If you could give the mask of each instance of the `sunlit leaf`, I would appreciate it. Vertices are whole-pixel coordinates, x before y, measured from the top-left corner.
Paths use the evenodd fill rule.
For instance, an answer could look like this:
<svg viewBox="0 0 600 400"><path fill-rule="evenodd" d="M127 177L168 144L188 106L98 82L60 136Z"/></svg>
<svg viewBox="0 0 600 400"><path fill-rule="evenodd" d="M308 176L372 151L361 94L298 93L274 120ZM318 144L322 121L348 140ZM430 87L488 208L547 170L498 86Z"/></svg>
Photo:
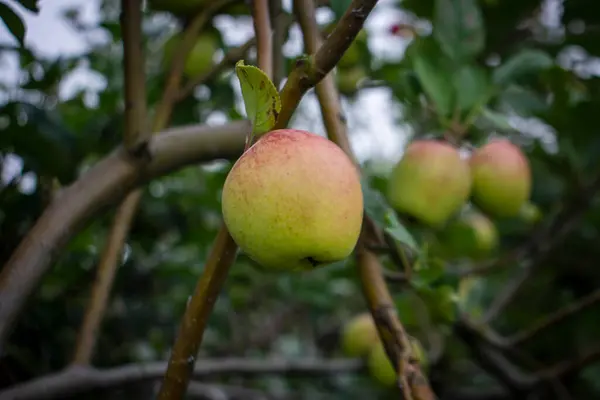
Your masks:
<svg viewBox="0 0 600 400"><path fill-rule="evenodd" d="M248 118L252 121L253 127L253 135L259 135L268 132L274 126L281 109L281 101L277 90L275 86L268 76L260 69L254 66L245 65L243 60L239 60L236 64L235 70L239 80L244 100L245 108Z"/></svg>

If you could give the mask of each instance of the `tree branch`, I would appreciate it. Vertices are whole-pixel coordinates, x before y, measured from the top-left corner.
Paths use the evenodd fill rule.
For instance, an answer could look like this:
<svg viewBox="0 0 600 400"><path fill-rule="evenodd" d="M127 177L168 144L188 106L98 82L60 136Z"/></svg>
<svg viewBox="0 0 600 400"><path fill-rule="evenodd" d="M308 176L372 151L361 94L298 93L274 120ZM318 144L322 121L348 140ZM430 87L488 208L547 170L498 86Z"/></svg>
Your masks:
<svg viewBox="0 0 600 400"><path fill-rule="evenodd" d="M142 141L146 140L149 132L145 129L146 115L146 89L145 58L143 50L142 17L142 0L121 0L121 6L122 10L120 18L121 31L123 32L123 66L125 73L125 85L124 89L125 105L125 118L124 141L125 147L134 153Z"/></svg>
<svg viewBox="0 0 600 400"><path fill-rule="evenodd" d="M411 363L411 345L404 328L400 322L392 299L382 274L382 268L377 257L365 244L373 240L369 238L376 229L375 224L365 215L363 227L356 251L357 261L364 293L389 358L398 372L399 384L405 400L435 398L417 362ZM346 120L343 114L337 89L332 74L325 72L315 89L319 102L324 123L329 139L338 145L357 164L356 159L349 142ZM316 20L316 10L312 0L294 0L294 9L303 34L305 49L305 53L316 54L315 60L319 60L318 54L324 47ZM340 40L343 46L351 44L352 40L348 43ZM356 33L361 30L362 20ZM325 63L323 68L327 68L329 64ZM352 4L349 9L352 16ZM338 26L344 22L343 17Z"/></svg>
<svg viewBox="0 0 600 400"><path fill-rule="evenodd" d="M122 0L121 4L122 10L120 20L123 37L125 84L124 92L125 102L125 117L124 146L134 155L147 139L145 127L146 113L145 60L142 48L142 13L140 0ZM73 359L74 363L88 364L93 354L98 330L99 330L119 262L118 263L133 215L129 210L135 207L141 196L141 191L135 191L133 195L128 196L125 201L118 209L97 269L97 273L90 298L75 348Z"/></svg>
<svg viewBox="0 0 600 400"><path fill-rule="evenodd" d="M222 158L230 159L239 156L243 152L245 137L250 133L251 125L249 121L239 121L220 126L192 126L172 129L150 139L147 146L151 161L144 165L132 159L123 147L118 148L95 165L72 184L61 191L42 214L11 256L0 272L0 344L5 341L15 319L29 296L57 256L62 250L72 236L85 227L90 220L100 214L104 208L120 200L134 188L153 179L191 164Z"/></svg>
<svg viewBox="0 0 600 400"><path fill-rule="evenodd" d="M163 376L167 367L167 362L155 362L153 363L130 364L110 369L98 369L86 366L73 366L63 371L41 377L25 383L17 385L0 392L0 400L17 400L60 399L98 389L114 388L124 384L159 379ZM204 360L193 365L193 379L202 379L222 375L239 375L248 376L268 374L289 375L321 376L325 374L355 373L365 369L362 360L352 359L299 359L295 360L273 359L262 359L258 360L248 359L227 358L219 360Z"/></svg>
<svg viewBox="0 0 600 400"><path fill-rule="evenodd" d="M586 367L587 366L600 360L600 345L597 344L582 354L570 360L560 362L549 368L537 372L536 375L540 380L548 380L552 379L563 378L568 375L576 372Z"/></svg>
<svg viewBox="0 0 600 400"><path fill-rule="evenodd" d="M506 339L507 345L515 347L520 345L532 339L541 332L590 307L599 303L600 301L600 289L599 289L584 297L578 301L567 305L548 316L540 319L532 324L530 327L520 332L515 333Z"/></svg>
<svg viewBox="0 0 600 400"><path fill-rule="evenodd" d="M229 270L235 259L238 249L237 245L231 236L224 222L222 222L204 269L193 294L184 313L178 334L174 344L167 369L158 396L158 400L176 400L183 399L194 367L193 363L196 357L203 338L204 331L215 303L228 275ZM269 76L272 69L271 27L267 0L255 0L252 7L255 35L257 39L258 57L258 67ZM246 141L246 149L251 141Z"/></svg>
<svg viewBox="0 0 600 400"><path fill-rule="evenodd" d="M282 108L276 123L273 129L281 129L286 127L303 96L308 90L319 83L333 68L341 58L361 29L365 21L376 4L378 0L353 0L331 34L315 54L309 61L304 58L298 60L294 69L290 74L281 92Z"/></svg>
<svg viewBox="0 0 600 400"><path fill-rule="evenodd" d="M551 250L571 233L574 228L578 226L586 211L588 210L593 199L600 190L600 175L598 175L578 193L562 209L544 231L537 236L533 243L533 254L528 264L522 268L506 287L506 289L498 294L483 317L481 321L488 323L497 317L512 301L516 297L523 285L535 270L545 263L551 254Z"/></svg>

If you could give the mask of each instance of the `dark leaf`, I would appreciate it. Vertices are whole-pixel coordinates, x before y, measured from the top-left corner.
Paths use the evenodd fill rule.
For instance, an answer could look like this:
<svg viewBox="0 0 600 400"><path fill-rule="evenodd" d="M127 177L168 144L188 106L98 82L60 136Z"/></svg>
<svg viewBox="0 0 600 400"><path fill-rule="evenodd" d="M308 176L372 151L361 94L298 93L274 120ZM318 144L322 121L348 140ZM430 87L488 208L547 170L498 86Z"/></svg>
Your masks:
<svg viewBox="0 0 600 400"><path fill-rule="evenodd" d="M24 23L21 18L14 10L4 3L0 3L0 17L3 21L12 35L16 38L22 48L24 46L25 28L26 30Z"/></svg>
<svg viewBox="0 0 600 400"><path fill-rule="evenodd" d="M483 50L485 41L485 31L481 12L477 4L476 0L436 0L435 4L433 22L433 34L444 52L453 60L458 61L472 58L476 56Z"/></svg>

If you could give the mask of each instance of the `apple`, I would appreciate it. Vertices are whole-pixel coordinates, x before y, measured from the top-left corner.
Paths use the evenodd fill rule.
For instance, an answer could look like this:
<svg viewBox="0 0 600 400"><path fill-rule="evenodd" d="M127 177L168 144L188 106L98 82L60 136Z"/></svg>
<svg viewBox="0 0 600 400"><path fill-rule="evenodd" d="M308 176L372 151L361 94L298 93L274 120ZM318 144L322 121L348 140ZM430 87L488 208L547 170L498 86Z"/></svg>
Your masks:
<svg viewBox="0 0 600 400"><path fill-rule="evenodd" d="M481 213L475 211L471 211L462 215L455 220L450 222L440 233L439 239L444 256L452 258L464 258L479 259L488 256L491 252L497 248L499 240L499 234L495 225L488 217Z"/></svg>
<svg viewBox="0 0 600 400"><path fill-rule="evenodd" d="M531 190L531 172L527 158L518 147L509 141L496 139L476 150L472 155L470 162L473 180L472 187L472 200L483 212L499 217L513 217L518 215L521 208L529 199Z"/></svg>
<svg viewBox="0 0 600 400"><path fill-rule="evenodd" d="M358 85L362 79L366 78L367 75L365 69L361 66L356 66L349 69L341 69L337 71L336 80L337 85L340 92L345 95L349 96L355 93L358 89Z"/></svg>
<svg viewBox="0 0 600 400"><path fill-rule="evenodd" d="M394 167L390 176L388 187L388 199L391 206L399 212L409 215L432 227L440 227L463 206L469 196L471 185L471 178L468 162L462 159L457 149L445 142L434 140L416 140L407 146L405 153L401 159Z"/></svg>
<svg viewBox="0 0 600 400"><path fill-rule="evenodd" d="M375 322L369 312L357 315L349 321L345 325L342 331L341 343L344 354L349 357L360 357L367 356L371 348L380 340Z"/></svg>
<svg viewBox="0 0 600 400"><path fill-rule="evenodd" d="M526 202L521 208L519 212L519 216L521 220L529 224L535 224L539 222L542 218L542 213L538 206L531 202Z"/></svg>
<svg viewBox="0 0 600 400"><path fill-rule="evenodd" d="M184 67L184 75L189 78L208 72L213 64L213 57L218 48L218 43L216 37L211 33L204 33L199 35L194 45L187 56ZM181 39L181 34L177 34L168 39L165 43L163 54L163 65L165 69L169 68Z"/></svg>
<svg viewBox="0 0 600 400"><path fill-rule="evenodd" d="M371 376L380 383L385 386L395 386L397 382L397 375L391 362L388 357L382 342L381 341L372 347L367 360L367 367ZM412 355L424 370L428 367L426 353L419 340L413 337L409 337L411 344Z"/></svg>
<svg viewBox="0 0 600 400"><path fill-rule="evenodd" d="M275 271L289 271L308 270L344 259L353 251L361 230L363 215L363 197L359 173L351 159L336 144L321 136L297 129L282 129L266 133L237 160L227 176L222 193L222 212L225 223L232 237L242 251L264 268Z"/></svg>

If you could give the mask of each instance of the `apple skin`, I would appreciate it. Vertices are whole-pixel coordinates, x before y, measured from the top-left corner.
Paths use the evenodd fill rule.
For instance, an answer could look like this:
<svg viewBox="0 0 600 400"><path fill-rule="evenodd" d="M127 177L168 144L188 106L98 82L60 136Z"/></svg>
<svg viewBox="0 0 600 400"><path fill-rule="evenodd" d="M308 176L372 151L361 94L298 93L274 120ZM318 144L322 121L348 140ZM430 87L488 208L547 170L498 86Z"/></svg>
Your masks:
<svg viewBox="0 0 600 400"><path fill-rule="evenodd" d="M522 206L528 201L531 193L531 172L527 158L517 146L507 140L499 139L490 142L474 152L470 160L473 180L472 187L472 200L484 212L497 217L513 217L518 215Z"/></svg>
<svg viewBox="0 0 600 400"><path fill-rule="evenodd" d="M224 221L234 240L243 251L266 270L279 271L295 271L308 270L344 259L351 254L357 242L363 220L363 196L359 173L353 162L337 145L325 138L309 132L292 129L282 129L266 133L238 159L227 176L222 193L222 210Z"/></svg>
<svg viewBox="0 0 600 400"><path fill-rule="evenodd" d="M360 357L367 356L372 347L380 341L376 325L370 313L366 312L358 315L351 319L344 327L342 333L341 342L343 353L349 357Z"/></svg>
<svg viewBox="0 0 600 400"><path fill-rule="evenodd" d="M213 57L218 48L218 44L216 38L211 33L206 33L198 36L197 40L189 53L184 66L184 73L187 78L197 76L208 71L213 66ZM181 39L181 33L171 37L165 42L163 56L163 68L168 69L175 54L178 45Z"/></svg>
<svg viewBox="0 0 600 400"><path fill-rule="evenodd" d="M391 387L396 385L397 381L397 375L388 357L382 342L381 341L372 347L367 359L367 367L372 378L374 379L384 386ZM413 337L409 337L411 344L412 355L416 358L423 369L427 369L428 368L426 353L419 340Z"/></svg>
<svg viewBox="0 0 600 400"><path fill-rule="evenodd" d="M471 211L461 216L447 225L440 234L439 241L441 245L443 256L454 259L460 258L481 259L486 257L497 248L499 241L499 234L495 225L488 217L479 212Z"/></svg>
<svg viewBox="0 0 600 400"><path fill-rule="evenodd" d="M416 140L407 146L405 153L393 169L388 184L388 199L390 204L396 211L410 215L424 223L435 228L441 227L452 216L459 210L469 197L471 185L471 177L468 163L460 157L459 152L451 145L441 141L433 140Z"/></svg>

